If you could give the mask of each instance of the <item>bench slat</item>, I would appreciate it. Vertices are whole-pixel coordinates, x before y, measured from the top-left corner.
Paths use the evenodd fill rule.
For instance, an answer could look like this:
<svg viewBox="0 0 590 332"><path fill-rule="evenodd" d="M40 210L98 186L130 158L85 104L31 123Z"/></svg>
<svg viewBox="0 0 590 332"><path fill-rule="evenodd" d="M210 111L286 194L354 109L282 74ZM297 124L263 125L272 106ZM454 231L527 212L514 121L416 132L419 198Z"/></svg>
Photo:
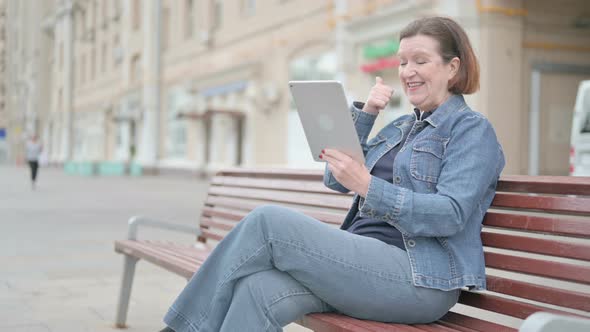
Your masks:
<svg viewBox="0 0 590 332"><path fill-rule="evenodd" d="M367 329L357 327L357 326L344 321L340 321L339 317L332 317L331 314L325 313L321 314L315 313L311 313L313 314L308 314L299 319L296 323L300 325L308 328L315 331L330 332L348 332L352 331L367 332L373 332Z"/></svg>
<svg viewBox="0 0 590 332"><path fill-rule="evenodd" d="M201 236L217 241L221 241L223 238L224 237L220 235L207 230L208 229L202 229L201 232Z"/></svg>
<svg viewBox="0 0 590 332"><path fill-rule="evenodd" d="M231 187L260 188L258 189L275 189L287 191L294 191L316 193L320 193L336 195L343 195L328 188L323 185L323 182L294 180L270 179L255 179L239 177L225 176L216 176L211 180L211 184L215 185Z"/></svg>
<svg viewBox="0 0 590 332"><path fill-rule="evenodd" d="M333 313L312 313L305 316L299 320L300 324L312 330L319 330L327 332L348 332L357 331L361 332L396 331L401 331L418 332L425 331L411 325L393 324L383 324L383 323L363 321L346 316Z"/></svg>
<svg viewBox="0 0 590 332"><path fill-rule="evenodd" d="M531 283L506 278L487 275L487 289L490 291L518 297L554 305L585 311L590 311L590 294L551 287L533 284Z"/></svg>
<svg viewBox="0 0 590 332"><path fill-rule="evenodd" d="M510 193L502 193L500 192L496 194L492 204L495 207L514 208L523 209L540 210L548 212L557 213L586 214L590 213L590 198L572 197L535 196Z"/></svg>
<svg viewBox="0 0 590 332"><path fill-rule="evenodd" d="M590 195L590 177L541 176L515 175L504 175L500 177L497 188L498 191L556 194L575 195ZM252 178L259 177L265 177L287 179L302 179L314 181L323 181L324 170L295 169L283 168L261 168L253 169L235 167L225 169L216 174L227 176L236 176Z"/></svg>
<svg viewBox="0 0 590 332"><path fill-rule="evenodd" d="M190 251L196 251L196 249L188 247L182 248L182 247L151 243L144 241L140 241L134 249L140 250L146 253L152 253L159 259L164 259L168 260L172 258L176 262L180 265L185 267L194 273L208 256L210 252L205 253L201 257L197 257L187 254Z"/></svg>
<svg viewBox="0 0 590 332"><path fill-rule="evenodd" d="M545 261L538 259L523 257L519 257L505 254L485 252L485 256L486 266L499 269L518 272L569 281L578 282L586 284L590 284L590 266L577 265L568 263L549 261Z"/></svg>
<svg viewBox="0 0 590 332"><path fill-rule="evenodd" d="M115 251L138 258L143 259L163 268L188 279L192 276L197 269L198 264L187 264L187 263L172 257L162 257L163 255L156 250L147 246L143 245L138 241L123 240L123 241L115 241Z"/></svg>
<svg viewBox="0 0 590 332"><path fill-rule="evenodd" d="M543 254L560 257L577 259L590 261L590 245L578 243L574 243L551 239L543 239L514 235L494 233L486 231L483 231L481 235L484 245L492 247L515 250L534 253Z"/></svg>
<svg viewBox="0 0 590 332"><path fill-rule="evenodd" d="M322 181L324 172L321 170L299 169L279 168L243 168L235 167L233 168L226 168L217 173L218 175L227 176L239 176L251 178L263 177L270 178L292 179L292 178L304 180L318 181Z"/></svg>
<svg viewBox="0 0 590 332"><path fill-rule="evenodd" d="M184 260L190 263L198 263L199 265L205 262L209 255L210 255L211 251L204 251L191 247L185 247L173 246L159 242L152 241L146 240L145 243L156 248L161 252L178 258L179 259Z"/></svg>
<svg viewBox="0 0 590 332"><path fill-rule="evenodd" d="M436 323L426 324L421 324L413 325L413 326L418 328L421 330L431 332L456 332L457 330L456 328L452 328L448 326L444 325L439 322L434 322ZM470 331L474 331L476 330L472 330Z"/></svg>
<svg viewBox="0 0 590 332"><path fill-rule="evenodd" d="M500 180L497 187L497 191L523 192L530 193L560 194L565 195L590 195L590 177L577 177L555 176L541 176L505 175L500 177Z"/></svg>
<svg viewBox="0 0 590 332"><path fill-rule="evenodd" d="M332 195L314 196L310 197L300 193L295 193L256 189L233 188L215 187L211 187L209 190L209 194L227 197L231 197L262 200L279 203L283 203L287 204L292 203L310 206L344 209L348 209L352 203L351 197L345 196L346 197Z"/></svg>
<svg viewBox="0 0 590 332"><path fill-rule="evenodd" d="M475 318L461 314L453 312L449 312L438 322L445 323L449 323L453 326L460 326L464 328L468 329L468 331L476 330L480 331L511 332L516 332L516 329L502 325Z"/></svg>
<svg viewBox="0 0 590 332"><path fill-rule="evenodd" d="M445 321L439 321L440 326L448 327L457 331L466 332L481 332L486 330L474 329L470 328L459 325Z"/></svg>
<svg viewBox="0 0 590 332"><path fill-rule="evenodd" d="M586 237L590 236L590 222L582 220L577 220L560 217L546 217L514 214L492 211L488 211L484 219L484 225L488 226L521 230L542 232L557 235L561 235L581 237Z"/></svg>
<svg viewBox="0 0 590 332"><path fill-rule="evenodd" d="M296 208L294 209L306 215L326 223L340 225L344 219L345 215L340 213L333 213L317 211ZM238 221L247 215L249 211L237 212L232 214L228 213L222 210L216 210L215 207L207 206L203 208L203 216L209 217L210 216L217 216L221 217L226 218L233 221Z"/></svg>
<svg viewBox="0 0 590 332"><path fill-rule="evenodd" d="M221 230L227 232L231 231L234 227L233 225L230 225L218 222L214 219L206 216L201 219L201 226L205 228L206 229L216 228Z"/></svg>
<svg viewBox="0 0 590 332"><path fill-rule="evenodd" d="M466 305L515 317L523 319L536 312L542 311L565 315L573 315L565 311L557 310L532 304L487 294L476 293L467 291L463 291L460 296L459 303Z"/></svg>
<svg viewBox="0 0 590 332"><path fill-rule="evenodd" d="M204 206L202 213L203 217L218 217L232 221L236 223L242 220L248 213L249 212L230 212L226 210L221 210L206 206L205 208Z"/></svg>

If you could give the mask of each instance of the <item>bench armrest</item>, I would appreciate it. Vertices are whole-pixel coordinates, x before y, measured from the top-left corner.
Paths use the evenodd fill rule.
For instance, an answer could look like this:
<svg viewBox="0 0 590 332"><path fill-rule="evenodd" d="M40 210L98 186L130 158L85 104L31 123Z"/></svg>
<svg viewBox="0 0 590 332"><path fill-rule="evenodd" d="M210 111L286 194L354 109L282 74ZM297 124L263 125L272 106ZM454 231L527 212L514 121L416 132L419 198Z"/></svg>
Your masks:
<svg viewBox="0 0 590 332"><path fill-rule="evenodd" d="M138 216L131 217L128 222L128 240L136 240L137 238L138 229L140 226L145 227L157 228L172 231L187 233L199 236L201 232L198 227L171 223L152 219L144 217Z"/></svg>
<svg viewBox="0 0 590 332"><path fill-rule="evenodd" d="M586 319L575 317L555 314L544 312L537 312L525 319L518 332L561 332L559 331L577 332L590 331L590 319Z"/></svg>

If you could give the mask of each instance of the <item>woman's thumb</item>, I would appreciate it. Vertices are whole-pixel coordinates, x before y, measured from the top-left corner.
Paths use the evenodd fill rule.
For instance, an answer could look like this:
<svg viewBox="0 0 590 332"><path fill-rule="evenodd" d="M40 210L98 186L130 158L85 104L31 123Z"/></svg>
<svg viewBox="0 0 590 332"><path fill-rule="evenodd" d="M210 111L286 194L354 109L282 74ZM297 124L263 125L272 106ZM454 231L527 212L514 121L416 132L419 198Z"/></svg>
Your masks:
<svg viewBox="0 0 590 332"><path fill-rule="evenodd" d="M376 75L375 80L376 84L383 84L383 79L381 77L377 76Z"/></svg>

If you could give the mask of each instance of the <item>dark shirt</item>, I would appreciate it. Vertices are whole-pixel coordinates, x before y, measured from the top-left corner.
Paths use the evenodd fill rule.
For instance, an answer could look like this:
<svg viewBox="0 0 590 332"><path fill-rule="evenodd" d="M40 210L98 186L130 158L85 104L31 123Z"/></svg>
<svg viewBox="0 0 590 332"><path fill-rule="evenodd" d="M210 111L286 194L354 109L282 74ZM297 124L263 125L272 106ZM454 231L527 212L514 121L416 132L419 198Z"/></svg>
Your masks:
<svg viewBox="0 0 590 332"><path fill-rule="evenodd" d="M406 250L401 232L391 225L386 222L367 217L360 216L360 212L357 212L352 224L347 230L348 232L377 239L390 245L394 245L403 250ZM399 144L383 155L377 162L371 171L371 175L381 178L393 184L393 167L397 154L407 137L408 132L404 136ZM421 115L419 111L415 108L416 119L425 120L432 112L426 112Z"/></svg>

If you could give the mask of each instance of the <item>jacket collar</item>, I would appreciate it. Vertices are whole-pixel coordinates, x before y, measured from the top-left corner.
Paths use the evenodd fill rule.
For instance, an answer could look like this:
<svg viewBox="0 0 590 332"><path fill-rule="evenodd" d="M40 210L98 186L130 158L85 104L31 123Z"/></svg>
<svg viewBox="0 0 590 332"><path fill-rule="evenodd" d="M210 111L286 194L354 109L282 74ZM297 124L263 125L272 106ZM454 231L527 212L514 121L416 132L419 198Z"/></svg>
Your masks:
<svg viewBox="0 0 590 332"><path fill-rule="evenodd" d="M447 118L449 114L458 110L463 109L466 105L463 95L451 95L444 103L434 110L433 110L431 115L427 117L424 121L427 122L435 128ZM415 111L415 114L417 114L417 120L419 116L419 111Z"/></svg>

